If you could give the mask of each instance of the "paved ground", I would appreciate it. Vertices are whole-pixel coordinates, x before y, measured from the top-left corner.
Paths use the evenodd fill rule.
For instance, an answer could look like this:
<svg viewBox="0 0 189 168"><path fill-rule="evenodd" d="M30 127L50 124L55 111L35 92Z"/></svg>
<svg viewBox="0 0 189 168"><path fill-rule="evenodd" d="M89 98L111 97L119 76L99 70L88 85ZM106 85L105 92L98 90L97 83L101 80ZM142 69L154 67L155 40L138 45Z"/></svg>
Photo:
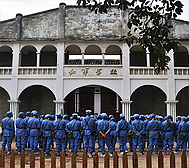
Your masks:
<svg viewBox="0 0 189 168"><path fill-rule="evenodd" d="M138 156L138 162L139 168L145 168L146 166L146 155L141 156L139 152L137 152ZM176 165L177 168L181 167L181 163L180 165L181 159L181 152L183 151L178 151L178 154L175 155L175 159ZM30 167L30 152L28 148L26 150L27 154L28 153L25 158L25 167L28 168ZM78 168L82 167L82 156L83 152L81 150L79 153L78 151L77 162L77 166ZM158 158L156 154L153 154L152 157L152 167L154 168L158 168ZM20 167L20 157L17 153L13 143L12 147L14 150L16 155L15 156L16 168L19 167ZM69 168L71 167L71 154L68 149L67 151L68 155L66 158L66 167ZM169 155L165 155L164 158L164 167L166 168L170 167L170 157ZM122 168L122 156L119 151L119 145L117 142L116 147L116 151L118 152L119 160L119 167ZM98 151L99 159L99 168L104 167L104 158L101 157L101 153L99 152ZM6 156L5 157L5 167L10 167L10 155ZM35 157L36 162L35 163L35 167L38 168L40 167L40 159L39 155ZM50 157L46 157L45 162L45 166L46 168L51 166ZM132 153L130 152L129 151L128 156L129 167L132 167ZM91 168L93 167L93 158L88 158L88 167ZM56 157L56 166L57 168L60 167L60 157ZM113 158L110 158L110 167L113 167ZM186 154L187 154L187 158L189 158L189 151L187 151ZM189 168L189 159L187 159L188 165ZM146 154L147 152L147 148L144 153ZM41 150L41 148L39 152L40 154ZM97 148L97 143L96 146ZM1 151L1 146L0 149ZM51 149L54 150L56 149Z"/></svg>

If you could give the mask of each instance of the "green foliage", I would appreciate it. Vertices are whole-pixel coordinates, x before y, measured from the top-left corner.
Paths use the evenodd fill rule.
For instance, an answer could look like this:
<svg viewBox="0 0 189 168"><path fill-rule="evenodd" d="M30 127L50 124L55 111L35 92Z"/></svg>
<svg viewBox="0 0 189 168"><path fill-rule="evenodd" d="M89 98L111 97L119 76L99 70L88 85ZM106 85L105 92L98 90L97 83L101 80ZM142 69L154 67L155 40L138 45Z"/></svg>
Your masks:
<svg viewBox="0 0 189 168"><path fill-rule="evenodd" d="M183 5L180 1L174 0L116 0L104 0L102 3L97 0L77 0L78 6L82 6L92 11L103 13L107 13L110 8L114 5L120 10L129 10L129 19L127 25L128 29L130 29L128 33L121 38L129 47L135 43L141 45L144 52L148 48L150 52L156 53L159 57L156 62L154 66L156 73L159 74L160 70L164 70L165 68L169 69L168 64L171 58L165 55L161 52L163 48L167 53L171 50L176 51L178 50L178 42L170 39L169 34L170 36L170 31L173 27L171 24L171 19L175 18L183 12L182 7L183 9ZM132 32L139 35L134 36Z"/></svg>

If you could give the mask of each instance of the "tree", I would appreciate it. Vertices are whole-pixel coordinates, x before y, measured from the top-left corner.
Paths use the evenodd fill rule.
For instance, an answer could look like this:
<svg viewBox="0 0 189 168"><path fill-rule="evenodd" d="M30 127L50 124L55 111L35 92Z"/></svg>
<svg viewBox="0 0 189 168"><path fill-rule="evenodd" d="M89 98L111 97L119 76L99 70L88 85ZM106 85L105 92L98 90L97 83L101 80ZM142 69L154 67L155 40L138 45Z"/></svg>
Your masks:
<svg viewBox="0 0 189 168"><path fill-rule="evenodd" d="M129 29L128 33L121 38L129 47L135 43L140 45L143 51L149 50L149 51L159 55L154 66L156 74L159 74L160 70L164 70L165 68L169 69L168 64L170 61L170 57L162 53L162 48L168 53L172 48L174 52L178 51L178 45L181 44L177 41L172 40L169 36L170 32L173 27L170 20L174 19L183 12L182 7L183 9L183 5L180 1L174 0L116 0L105 0L101 2L97 0L77 0L78 6L82 6L92 11L103 13L107 13L110 8L115 4L118 10L129 10L129 19L127 25L128 29ZM138 35L133 35L136 31Z"/></svg>

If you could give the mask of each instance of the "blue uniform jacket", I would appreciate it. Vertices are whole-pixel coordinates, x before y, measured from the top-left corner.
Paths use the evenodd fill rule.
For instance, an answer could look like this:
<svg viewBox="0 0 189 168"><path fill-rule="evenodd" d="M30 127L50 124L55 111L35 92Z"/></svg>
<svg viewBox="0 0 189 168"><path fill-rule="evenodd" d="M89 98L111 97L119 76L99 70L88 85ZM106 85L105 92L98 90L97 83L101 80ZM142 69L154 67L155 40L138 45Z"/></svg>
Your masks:
<svg viewBox="0 0 189 168"><path fill-rule="evenodd" d="M144 122L138 119L135 119L132 123L132 128L135 133L135 137L139 137L137 136L140 135L144 134L145 128L143 126Z"/></svg>
<svg viewBox="0 0 189 168"><path fill-rule="evenodd" d="M27 125L30 130L30 136L38 136L39 135L40 123L39 118L33 117L32 117L28 120L28 124ZM33 121L34 119L35 121L34 122ZM33 124L32 125L32 121L33 123Z"/></svg>
<svg viewBox="0 0 189 168"><path fill-rule="evenodd" d="M69 132L72 132L72 129L73 131L73 132L73 138L77 139L76 138L80 139L81 137L81 132L80 134L81 128L81 121L74 119L67 124L67 130L68 128ZM75 128L74 125L74 124L75 124ZM73 129L73 128L74 126L74 130ZM76 122L76 125L75 123Z"/></svg>
<svg viewBox="0 0 189 168"><path fill-rule="evenodd" d="M168 127L168 123L167 120L162 123L162 127L161 128L163 134L167 128L167 130L165 134L165 139L174 138L174 127L175 129L173 121L169 121L172 123L170 123L170 127Z"/></svg>
<svg viewBox="0 0 189 168"><path fill-rule="evenodd" d="M186 137L185 135L185 140L189 139L188 138L187 131L188 133L188 124L185 122L187 121L183 121L183 122L179 124L178 129L178 133L180 134L181 133L185 133Z"/></svg>
<svg viewBox="0 0 189 168"><path fill-rule="evenodd" d="M82 124L82 128L86 130L84 130L84 135L91 135L91 131L92 133L95 129L95 119L90 117L91 116L87 116L83 119ZM86 123L88 120L88 124L86 125ZM85 128L85 124L86 126Z"/></svg>
<svg viewBox="0 0 189 168"><path fill-rule="evenodd" d="M110 127L109 127L111 131L110 130L110 135L116 136L116 131L117 123L114 121L110 121Z"/></svg>
<svg viewBox="0 0 189 168"><path fill-rule="evenodd" d="M9 120L7 124L6 124L7 120L10 118L8 117L7 117L3 119L1 123L1 127L2 131L4 130L3 136L6 136L13 137L15 134L14 121L11 119ZM5 123L6 125L6 129L5 127Z"/></svg>
<svg viewBox="0 0 189 168"><path fill-rule="evenodd" d="M119 129L120 131L120 136L122 137L126 137L127 135L127 133L129 130L130 129L129 124L126 120L122 119L117 123L116 133L118 133ZM125 126L124 124L125 122Z"/></svg>
<svg viewBox="0 0 189 168"><path fill-rule="evenodd" d="M53 122L55 123L53 123L55 131L56 131L55 138L61 139L62 138L66 138L66 130L65 132L66 125L66 121L65 120L57 119L57 120ZM59 123L60 121L60 125Z"/></svg>
<svg viewBox="0 0 189 168"><path fill-rule="evenodd" d="M178 127L181 122L180 120L176 122L175 125L175 130L178 134Z"/></svg>
<svg viewBox="0 0 189 168"><path fill-rule="evenodd" d="M25 137L26 133L27 125L26 120L19 117L19 118L16 119L16 136L23 137Z"/></svg>
<svg viewBox="0 0 189 168"><path fill-rule="evenodd" d="M149 134L149 138L159 138L159 134L160 128L159 121L157 120L152 119L152 120L148 122L147 127L147 129L145 130L150 131Z"/></svg>
<svg viewBox="0 0 189 168"><path fill-rule="evenodd" d="M104 119L102 119L102 120L98 122L97 131L101 132L99 131L103 132L101 131L106 131L111 128L110 127L109 121L108 121ZM108 134L109 134L109 133L108 132Z"/></svg>
<svg viewBox="0 0 189 168"><path fill-rule="evenodd" d="M53 122L48 119L46 119L42 121L41 128L44 132L43 133L43 137L50 137L51 135L52 130L53 132Z"/></svg>
<svg viewBox="0 0 189 168"><path fill-rule="evenodd" d="M147 128L148 122L151 120L147 119L144 121L144 128L145 128L144 132L147 132Z"/></svg>

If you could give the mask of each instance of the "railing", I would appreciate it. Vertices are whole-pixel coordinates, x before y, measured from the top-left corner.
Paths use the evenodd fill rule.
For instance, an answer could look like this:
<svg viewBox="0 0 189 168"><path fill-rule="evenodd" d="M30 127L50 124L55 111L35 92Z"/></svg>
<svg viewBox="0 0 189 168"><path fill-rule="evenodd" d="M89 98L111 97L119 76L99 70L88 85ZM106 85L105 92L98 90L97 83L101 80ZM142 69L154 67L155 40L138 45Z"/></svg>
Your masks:
<svg viewBox="0 0 189 168"><path fill-rule="evenodd" d="M18 75L52 75L57 74L57 68L55 67L19 67L18 70Z"/></svg>
<svg viewBox="0 0 189 168"><path fill-rule="evenodd" d="M99 157L97 152L95 152L95 154L93 158L92 157L93 161L92 160L87 158L87 153L83 151L83 155L80 159L82 160L82 166L80 165L79 167L87 168L88 166L91 167L97 168L99 167L110 168L110 156L108 152L109 151L106 151L104 161L101 160L101 162L104 162L104 167L99 161ZM67 160L64 152L63 150L59 159L59 165L57 165L55 152L53 151L52 151L50 160L51 168L55 168L57 167L64 168L69 167L76 168L77 166L77 160L78 158L74 151L71 157L71 165L66 164L68 160ZM122 157L122 165L121 162L119 164L119 158L117 152L115 151L113 155L113 168L117 168L121 167L126 168L130 167L137 168L142 166L138 166L138 157L136 152L133 152L132 160L132 164L133 165L129 164L127 155L124 151L124 154L120 157ZM146 165L146 167L147 168L152 168L152 157L150 152L148 149L146 156L146 164L145 163L145 159L143 162L142 167L145 167L144 165ZM176 165L182 168L187 168L187 158L186 153L184 150L181 155L181 163L180 165ZM158 157L158 168L163 168L164 166L164 158L162 152L160 151L157 157ZM3 149L0 153L0 167L4 168L5 167L9 167L9 165L7 165L7 161L5 164L5 159L3 151ZM45 165L45 156L43 150L40 155L40 168L50 167L50 164L49 166ZM10 160L10 168L15 168L15 158L15 154L13 150L11 151ZM22 151L21 154L20 159L20 167L25 167L25 151ZM32 151L30 155L30 167L35 167L35 158L34 151ZM172 151L170 157L170 167L173 168L175 167L175 155ZM167 159L165 156L165 162L167 162L168 157ZM87 162L87 160L90 160L91 160L91 162ZM19 166L19 165L16 165L18 168ZM98 165L100 164L101 166Z"/></svg>
<svg viewBox="0 0 189 168"><path fill-rule="evenodd" d="M189 75L189 67L175 67L174 70L174 75Z"/></svg>
<svg viewBox="0 0 189 168"><path fill-rule="evenodd" d="M85 65L102 65L102 59L85 59L84 62ZM105 65L120 65L120 60L106 60L105 58ZM81 65L82 64L82 60L76 59L74 60L70 60L68 61L68 65Z"/></svg>
<svg viewBox="0 0 189 168"><path fill-rule="evenodd" d="M130 67L130 75L157 75L153 67ZM159 74L160 75L168 75L167 69L163 70L161 70Z"/></svg>
<svg viewBox="0 0 189 168"><path fill-rule="evenodd" d="M12 75L12 67L0 67L0 75Z"/></svg>

